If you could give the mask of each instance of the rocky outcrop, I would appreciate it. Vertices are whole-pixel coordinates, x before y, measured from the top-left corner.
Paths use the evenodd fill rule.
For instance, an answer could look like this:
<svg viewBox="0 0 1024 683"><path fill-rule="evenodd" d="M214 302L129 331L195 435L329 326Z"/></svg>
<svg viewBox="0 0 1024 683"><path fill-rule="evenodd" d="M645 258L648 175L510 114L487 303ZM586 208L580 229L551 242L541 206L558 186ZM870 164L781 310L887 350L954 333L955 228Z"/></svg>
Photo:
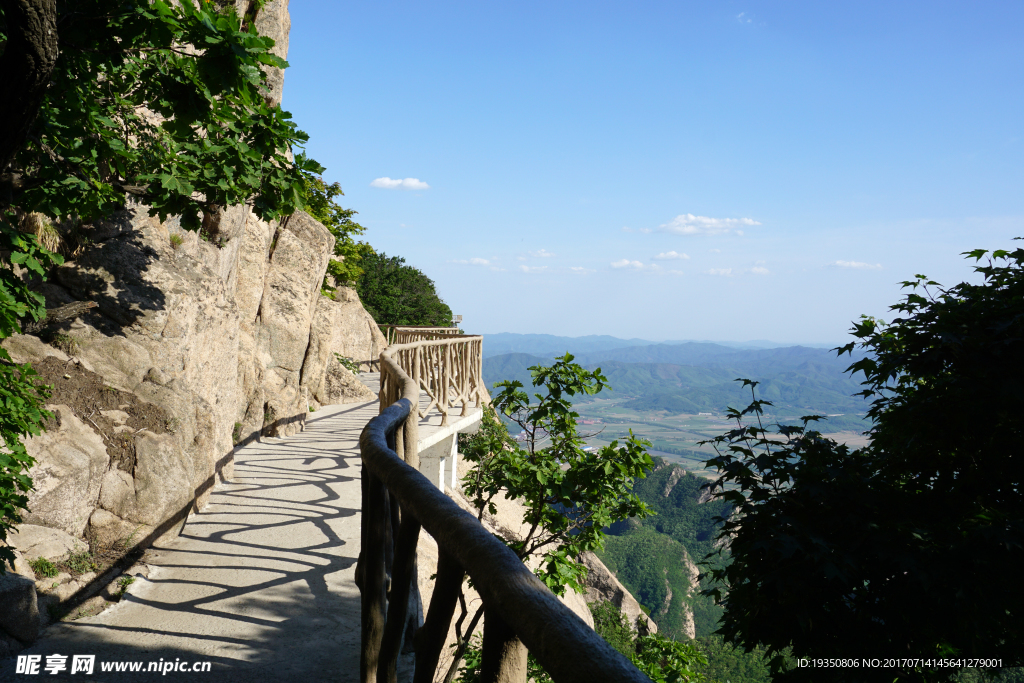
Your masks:
<svg viewBox="0 0 1024 683"><path fill-rule="evenodd" d="M687 596L691 598L696 596L699 592L700 588L699 579L700 574L697 567L687 552L684 550L683 559L683 564L688 576L689 585ZM692 639L696 637L695 622L692 608L689 602L685 606L685 621L683 629L687 636Z"/></svg>
<svg viewBox="0 0 1024 683"><path fill-rule="evenodd" d="M376 396L335 360L334 352L365 362L376 358L387 343L353 291L340 287L333 300L320 292L334 243L332 234L304 211L272 223L258 219L244 204L206 214L200 233L183 230L176 216L163 221L150 215L146 206L134 204L96 223L78 227L80 249L38 286L50 309L62 308L33 327L33 335L12 335L2 343L17 363L30 362L54 391L47 431L24 442L37 462L29 473L35 484L20 531L9 536L25 576L35 579L23 557L56 560L91 543L107 548L151 543L162 534L175 531L187 512L203 507L216 480L233 477L232 456L235 445L263 437L286 436L302 429L308 411L324 404L372 400ZM15 611L30 621L0 613L0 655L33 636L31 621L36 599L22 579L10 578L0 588L0 605L20 605ZM236 11L277 42L273 53L286 57L290 22L287 0L271 0L258 9L246 0L235 1ZM284 70L268 66L270 104L280 103Z"/></svg>
<svg viewBox="0 0 1024 683"><path fill-rule="evenodd" d="M38 463L31 471L34 487L28 494L30 512L23 516L24 523L50 526L73 536L82 536L99 495L101 480L108 468L109 459L103 442L91 427L76 417L68 406L46 406L55 415L49 429L38 436L25 441L26 450Z"/></svg>
<svg viewBox="0 0 1024 683"><path fill-rule="evenodd" d="M271 52L284 59L288 52L290 27L290 15L288 11L288 0L271 0L263 5L255 19L255 26L260 35L271 37L275 40L275 44ZM284 70L277 67L265 67L268 79L269 90L266 96L268 103L272 106L279 104L282 97L284 77ZM248 0L239 0L236 4L241 6L240 13L244 13L252 3Z"/></svg>
<svg viewBox="0 0 1024 683"><path fill-rule="evenodd" d="M30 560L41 558L56 560L81 547L83 542L78 538L58 529L25 523L19 525L15 531L8 534L8 544L17 551L21 556ZM16 567L17 573L29 574Z"/></svg>
<svg viewBox="0 0 1024 683"><path fill-rule="evenodd" d="M643 610L636 599L594 553L586 552L581 557L582 563L587 567L588 573L585 585L587 589L586 598L587 602L596 602L605 601L610 602L618 608L632 628L642 634L657 633L657 626Z"/></svg>
<svg viewBox="0 0 1024 683"><path fill-rule="evenodd" d="M331 352L351 359L359 363L362 369L366 369L371 361L376 362L380 354L387 346L386 339L371 316L363 307L355 290L348 287L339 287L335 292L335 301L336 317L331 340Z"/></svg>
<svg viewBox="0 0 1024 683"><path fill-rule="evenodd" d="M667 498L677 483L686 473L684 469L676 466L671 472L666 482L662 492L662 497Z"/></svg>
<svg viewBox="0 0 1024 683"><path fill-rule="evenodd" d="M160 427L124 425L126 415L116 404L98 414L56 405L54 427L25 443L38 462L31 472L37 487L31 495L29 523L57 528L81 538L91 521L107 536L133 528L153 528L193 507L202 507L217 476L230 478L233 443L263 436L285 436L300 429L311 406L372 399L374 395L334 359L333 349L376 351L383 338L352 293L335 302L319 293L335 240L328 230L302 211L277 225L258 220L240 206L222 212L217 224L219 247L180 230L175 218L162 223L135 205L92 229L91 244L77 259L61 265L43 291L51 308L72 301L94 301L98 306L52 330L74 338L74 359L30 336L18 335L4 342L18 362L39 362L51 357L73 364L75 377L95 374L94 385L121 392L167 416ZM115 464L107 452L111 434L98 435L101 416L127 445L131 461ZM355 323L357 330L338 329Z"/></svg>
<svg viewBox="0 0 1024 683"><path fill-rule="evenodd" d="M40 621L36 597L36 587L33 580L17 573L8 572L0 577L0 633L5 633L24 644L30 643L35 640L39 633Z"/></svg>

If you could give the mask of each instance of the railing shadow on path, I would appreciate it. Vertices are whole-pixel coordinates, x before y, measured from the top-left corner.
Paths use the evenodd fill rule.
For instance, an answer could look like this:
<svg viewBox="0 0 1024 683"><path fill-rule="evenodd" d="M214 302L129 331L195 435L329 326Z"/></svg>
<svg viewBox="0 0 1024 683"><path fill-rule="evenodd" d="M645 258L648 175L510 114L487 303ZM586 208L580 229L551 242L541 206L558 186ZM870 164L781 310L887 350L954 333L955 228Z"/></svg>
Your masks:
<svg viewBox="0 0 1024 683"><path fill-rule="evenodd" d="M170 670L166 675L182 680L227 681L354 681L358 679L360 598L353 579L359 546L360 460L356 439L364 424L380 410L375 402L329 407L310 415L303 433L286 439L271 439L236 450L235 481L216 486L206 509L189 517L180 535L157 541L143 559L151 567L149 578L139 578L119 604L98 616L53 626L22 655L41 654L40 673L50 680L81 680L82 673L70 674L71 655L97 655L92 681L153 681L150 661L162 666L210 662L208 674ZM140 673L101 672L103 662L142 662ZM54 676L46 673L47 656L66 655L66 669ZM15 659L0 662L0 681L29 679L14 673Z"/></svg>

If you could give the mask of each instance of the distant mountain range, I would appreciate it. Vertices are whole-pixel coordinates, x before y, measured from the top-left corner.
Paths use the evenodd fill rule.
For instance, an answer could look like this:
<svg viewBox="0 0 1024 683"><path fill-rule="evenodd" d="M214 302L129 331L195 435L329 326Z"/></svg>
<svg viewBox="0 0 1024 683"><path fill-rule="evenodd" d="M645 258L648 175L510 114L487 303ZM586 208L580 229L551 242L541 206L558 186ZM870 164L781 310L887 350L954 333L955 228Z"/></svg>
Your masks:
<svg viewBox="0 0 1024 683"><path fill-rule="evenodd" d="M576 361L591 369L600 366L613 388L612 396L630 397L624 406L640 411L664 411L671 414L690 414L704 411L723 412L727 406L744 407L750 400L749 389L744 390L734 379L741 377L759 381L758 397L774 402L773 414L796 415L817 413L854 415L865 413L868 406L864 399L853 394L863 389L859 380L845 371L861 354L837 356L832 350L799 346L772 348L742 349L709 343L687 342L636 345L618 348L593 349L613 338L589 337L585 343L567 347L576 354ZM564 347L557 352L484 354L484 379L488 387L503 379L515 379L531 387L530 365L551 365L554 357L565 353ZM580 339L551 337L573 343ZM853 428L859 426L859 418L854 418ZM484 346L486 350L489 338L485 337Z"/></svg>
<svg viewBox="0 0 1024 683"><path fill-rule="evenodd" d="M658 342L635 338L623 339L605 335L593 335L578 337L567 337L544 334L497 333L484 335L483 357L500 355L516 352L542 356L555 355L564 355L567 351L576 355L620 349L659 345L666 346L685 344L702 344L730 349L770 349L794 346L765 340L755 340L744 342L719 342L699 340L686 340ZM833 348L839 344L803 344L809 348Z"/></svg>

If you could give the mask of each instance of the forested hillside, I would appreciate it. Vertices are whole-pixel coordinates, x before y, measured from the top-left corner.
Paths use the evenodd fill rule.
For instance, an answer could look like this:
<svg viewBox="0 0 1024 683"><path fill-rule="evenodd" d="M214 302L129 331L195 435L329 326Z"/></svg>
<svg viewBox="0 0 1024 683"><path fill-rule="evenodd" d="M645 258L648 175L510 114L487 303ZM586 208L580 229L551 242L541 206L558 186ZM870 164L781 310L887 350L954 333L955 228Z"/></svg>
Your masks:
<svg viewBox="0 0 1024 683"><path fill-rule="evenodd" d="M634 490L657 514L644 520L633 519L610 528L611 535L601 558L649 612L661 630L675 638L684 638L687 607L691 609L697 636L707 635L715 630L719 611L711 599L699 596L699 587L692 585L686 558L692 566L701 561L712 549L717 526L713 518L729 514L729 504L711 499L702 487L707 481L657 457L655 469L644 479L635 483Z"/></svg>
<svg viewBox="0 0 1024 683"><path fill-rule="evenodd" d="M829 428L862 431L868 427L860 420L868 408L863 399L854 395L862 389L858 379L845 372L852 361L849 356L838 357L829 350L803 347L760 350L738 350L712 344L690 344L639 347L584 354L576 359L590 369L600 366L613 390L601 393L601 398L628 399L619 406L641 412L662 412L672 415L705 412L723 413L727 407L745 405L748 397L734 380L738 377L756 377L762 382L759 388L760 396L774 404L771 415L791 417L814 413L835 415ZM515 379L530 387L529 366L550 364L552 359L520 352L484 358L483 371L488 388L500 380Z"/></svg>

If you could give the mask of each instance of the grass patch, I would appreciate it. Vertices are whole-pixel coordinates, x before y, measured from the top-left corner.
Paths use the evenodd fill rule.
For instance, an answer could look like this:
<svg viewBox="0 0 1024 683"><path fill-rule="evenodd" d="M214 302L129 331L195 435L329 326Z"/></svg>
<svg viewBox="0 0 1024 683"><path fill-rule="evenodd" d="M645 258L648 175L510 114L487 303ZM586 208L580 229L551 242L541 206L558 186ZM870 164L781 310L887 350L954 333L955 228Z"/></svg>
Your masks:
<svg viewBox="0 0 1024 683"><path fill-rule="evenodd" d="M57 566L49 560L42 557L40 557L28 562L38 578L51 578L57 576L58 572Z"/></svg>
<svg viewBox="0 0 1024 683"><path fill-rule="evenodd" d="M99 566L89 549L72 551L67 558L60 562L60 566L65 569L74 576L84 574L99 569Z"/></svg>
<svg viewBox="0 0 1024 683"><path fill-rule="evenodd" d="M170 235L169 241L173 249L177 250L183 243L184 239L182 235L176 233Z"/></svg>
<svg viewBox="0 0 1024 683"><path fill-rule="evenodd" d="M76 356L80 351L80 342L78 338L69 334L59 333L54 335L50 343L54 347L62 351L70 356Z"/></svg>
<svg viewBox="0 0 1024 683"><path fill-rule="evenodd" d="M119 578L118 583L118 596L123 596L126 591L131 584L136 580L134 576L125 575Z"/></svg>

